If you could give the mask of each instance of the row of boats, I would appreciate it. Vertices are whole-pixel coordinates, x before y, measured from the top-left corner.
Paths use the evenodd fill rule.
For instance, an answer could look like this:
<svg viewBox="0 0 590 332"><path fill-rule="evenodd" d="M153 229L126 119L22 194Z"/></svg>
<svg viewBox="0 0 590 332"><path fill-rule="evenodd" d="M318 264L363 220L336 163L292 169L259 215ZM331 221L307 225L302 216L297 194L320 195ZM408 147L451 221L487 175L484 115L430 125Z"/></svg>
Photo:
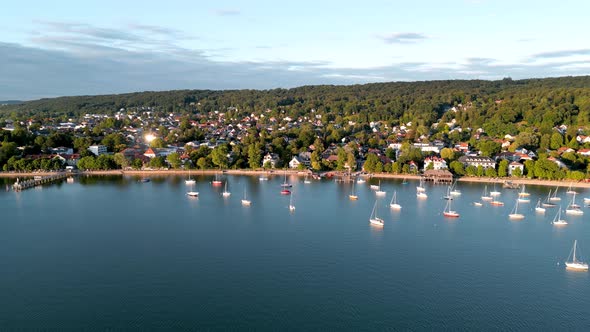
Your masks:
<svg viewBox="0 0 590 332"><path fill-rule="evenodd" d="M290 190L286 188L290 188L293 186L287 182L285 176L285 182L281 186L282 189L281 192L282 195L291 195L290 200L289 207L289 211L295 211L295 206L293 203L293 197ZM247 193L244 187L244 195L240 202L244 206L250 206L252 202L247 197ZM231 197L231 193L228 189L227 185L229 181L225 181L225 188L221 195L225 198ZM185 181L185 185L192 186L196 184L196 181L190 177L190 170L189 173L189 177ZM211 182L214 187L219 187L223 185L222 181L218 179L217 174L215 178L216 179ZM199 191L191 190L186 193L188 197L199 197ZM262 182L262 176L261 179Z"/></svg>

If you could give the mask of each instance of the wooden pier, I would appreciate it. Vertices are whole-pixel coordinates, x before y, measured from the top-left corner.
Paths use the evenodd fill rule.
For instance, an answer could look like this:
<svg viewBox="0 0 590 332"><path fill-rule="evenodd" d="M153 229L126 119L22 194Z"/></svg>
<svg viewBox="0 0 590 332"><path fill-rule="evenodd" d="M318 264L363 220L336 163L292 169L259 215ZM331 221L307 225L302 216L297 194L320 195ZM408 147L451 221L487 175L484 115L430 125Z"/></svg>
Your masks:
<svg viewBox="0 0 590 332"><path fill-rule="evenodd" d="M24 190L45 184L47 184L66 179L69 176L71 176L71 173L61 172L56 174L47 176L36 176L32 179L21 181L17 178L17 180L12 186L13 191L20 191Z"/></svg>

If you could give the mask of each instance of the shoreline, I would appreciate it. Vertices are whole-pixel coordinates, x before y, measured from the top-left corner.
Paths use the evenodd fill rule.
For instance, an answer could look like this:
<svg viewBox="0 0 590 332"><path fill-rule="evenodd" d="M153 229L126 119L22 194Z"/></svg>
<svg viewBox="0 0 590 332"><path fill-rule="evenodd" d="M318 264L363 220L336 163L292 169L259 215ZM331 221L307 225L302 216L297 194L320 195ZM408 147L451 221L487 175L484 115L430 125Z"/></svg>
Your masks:
<svg viewBox="0 0 590 332"><path fill-rule="evenodd" d="M313 174L308 170L278 170L225 170L221 171L217 170L117 170L97 171L91 171L71 172L72 176L78 175L95 176L119 175L126 176L175 176L192 175L208 175L212 176L217 174L230 175L247 175L245 176L275 175L304 176ZM546 180L522 178L496 178L474 177L463 177L457 178L457 182L491 184L503 184L506 180L518 185L531 185L556 187L557 186L571 186L577 188L590 188L590 182L579 182L563 180ZM421 175L401 174L373 173L367 173L359 176L370 178L389 179L402 179L420 181ZM23 177L46 176L60 174L64 172L26 172L20 173L0 172L0 178L14 178ZM331 170L330 172L322 172L321 174L332 174L336 177L344 173Z"/></svg>

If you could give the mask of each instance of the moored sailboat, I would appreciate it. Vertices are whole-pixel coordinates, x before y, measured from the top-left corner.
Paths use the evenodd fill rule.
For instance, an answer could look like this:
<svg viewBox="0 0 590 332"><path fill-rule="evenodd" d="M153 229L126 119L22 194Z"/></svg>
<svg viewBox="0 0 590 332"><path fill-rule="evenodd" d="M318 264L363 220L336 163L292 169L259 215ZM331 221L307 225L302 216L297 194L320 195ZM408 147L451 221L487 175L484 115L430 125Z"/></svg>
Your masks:
<svg viewBox="0 0 590 332"><path fill-rule="evenodd" d="M212 185L215 186L221 186L223 181L219 180L218 175L219 174L215 173L215 178L212 182Z"/></svg>
<svg viewBox="0 0 590 332"><path fill-rule="evenodd" d="M457 218L461 215L456 211L451 209L451 206L452 200L448 200L444 210L443 212L443 216L448 217L455 218Z"/></svg>
<svg viewBox="0 0 590 332"><path fill-rule="evenodd" d="M587 263L580 261L577 260L576 255L577 244L577 240L574 240L574 244L572 249L573 253L573 257L571 261L569 261L569 259L572 254L572 252L570 252L570 256L568 256L568 260L565 263L567 269L585 271L589 269L589 267Z"/></svg>
<svg viewBox="0 0 590 332"><path fill-rule="evenodd" d="M574 192L571 202L566 209L566 214L577 215L583 215L584 213L580 206L581 205L576 204L575 202L575 198L576 194Z"/></svg>
<svg viewBox="0 0 590 332"><path fill-rule="evenodd" d="M284 181L282 185L281 183L281 187L286 188L291 188L292 186L292 184L288 183L287 180L287 172L285 171L284 177Z"/></svg>
<svg viewBox="0 0 590 332"><path fill-rule="evenodd" d="M358 200L358 197L355 192L354 187L354 181L352 185L351 194L349 195L349 199L352 200Z"/></svg>
<svg viewBox="0 0 590 332"><path fill-rule="evenodd" d="M375 192L377 196L385 196L386 194L386 192L382 190L381 189L381 185L379 180L379 186L376 192Z"/></svg>
<svg viewBox="0 0 590 332"><path fill-rule="evenodd" d="M554 193L553 194L549 199L549 201L561 201L561 198L557 196L558 191L559 187L557 186L555 189Z"/></svg>
<svg viewBox="0 0 590 332"><path fill-rule="evenodd" d="M496 185L494 182L494 190L490 192L490 196L495 197L495 196L499 196L501 194L500 192L496 190Z"/></svg>
<svg viewBox="0 0 590 332"><path fill-rule="evenodd" d="M241 204L244 206L249 206L251 205L251 201L247 199L246 192L246 188L244 188L244 195L242 201L241 199Z"/></svg>
<svg viewBox="0 0 590 332"><path fill-rule="evenodd" d="M395 190L390 203L390 208L394 210L399 210L401 209L401 205L397 203L396 191Z"/></svg>
<svg viewBox="0 0 590 332"><path fill-rule="evenodd" d="M574 189L573 191L572 185L573 185L570 181L570 184L566 192L566 194L575 194L577 193Z"/></svg>
<svg viewBox="0 0 590 332"><path fill-rule="evenodd" d="M512 211L509 215L509 219L518 220L524 219L525 218L524 214L520 213L518 213L519 200L517 198L515 205L515 206Z"/></svg>
<svg viewBox="0 0 590 332"><path fill-rule="evenodd" d="M551 196L552 191L550 188L548 195L546 199L542 204L543 207L548 208L553 208L557 206L557 204L553 203L551 203L551 199L552 195Z"/></svg>
<svg viewBox="0 0 590 332"><path fill-rule="evenodd" d="M294 204L293 201L293 195L291 195L290 198L289 208L290 212L296 211L294 210L296 209Z"/></svg>
<svg viewBox="0 0 590 332"><path fill-rule="evenodd" d="M552 222L553 225L560 226L567 225L568 223L566 220L562 219L561 218L561 206L558 211L558 212L554 218Z"/></svg>
<svg viewBox="0 0 590 332"><path fill-rule="evenodd" d="M488 185L484 186L484 191L482 196L481 197L482 200L485 201L492 201L493 199L494 198L490 196L487 191L487 186Z"/></svg>
<svg viewBox="0 0 590 332"><path fill-rule="evenodd" d="M195 180L191 178L190 172L191 172L189 168L189 172L188 177L185 181L185 184L188 185L193 185L197 182Z"/></svg>
<svg viewBox="0 0 590 332"><path fill-rule="evenodd" d="M225 188L222 194L223 197L228 197L232 194L228 191L227 187L228 181L226 180L225 184Z"/></svg>
<svg viewBox="0 0 590 332"><path fill-rule="evenodd" d="M541 206L541 200L539 199L535 208L535 210L537 213L541 213L541 214L545 213L546 209L545 208Z"/></svg>
<svg viewBox="0 0 590 332"><path fill-rule="evenodd" d="M372 211L370 216L369 221L371 225L383 227L384 223L383 219L379 218L376 211L378 201L376 200Z"/></svg>

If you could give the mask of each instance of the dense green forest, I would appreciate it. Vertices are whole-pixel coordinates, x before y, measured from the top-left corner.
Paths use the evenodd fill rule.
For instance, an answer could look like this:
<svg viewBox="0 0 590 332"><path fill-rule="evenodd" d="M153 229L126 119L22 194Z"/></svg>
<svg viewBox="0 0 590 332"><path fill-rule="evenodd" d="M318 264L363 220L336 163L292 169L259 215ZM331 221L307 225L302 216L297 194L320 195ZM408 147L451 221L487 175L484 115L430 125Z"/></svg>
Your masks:
<svg viewBox="0 0 590 332"><path fill-rule="evenodd" d="M380 83L344 86L305 86L291 89L214 91L208 90L183 90L159 92L144 92L114 95L63 97L31 101L16 105L5 105L0 108L0 118L22 119L31 117L38 118L74 118L87 113L98 113L111 114L122 108L153 107L164 112L187 113L217 111L233 107L237 108L237 115L263 111L268 109L283 111L290 116L308 115L311 109L327 116L327 120L336 123L353 122L364 124L374 121L385 121L393 125L413 121L417 126L418 134L427 133L430 125L441 119L445 121L455 117L460 126L474 128L483 127L490 136L513 134L533 128L547 134L553 126L560 124L571 124L584 126L590 123L590 76L516 80L508 78L496 81L472 80L462 80ZM470 107L456 114L445 113L448 108L460 104Z"/></svg>

